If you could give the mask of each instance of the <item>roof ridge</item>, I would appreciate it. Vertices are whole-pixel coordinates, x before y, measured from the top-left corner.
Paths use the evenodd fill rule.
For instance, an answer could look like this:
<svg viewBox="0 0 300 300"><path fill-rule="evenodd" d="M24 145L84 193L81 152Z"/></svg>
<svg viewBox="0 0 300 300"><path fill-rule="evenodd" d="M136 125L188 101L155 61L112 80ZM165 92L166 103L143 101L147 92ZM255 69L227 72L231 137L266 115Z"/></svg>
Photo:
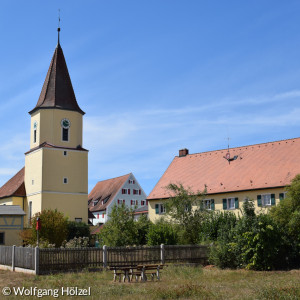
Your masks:
<svg viewBox="0 0 300 300"><path fill-rule="evenodd" d="M133 173L131 171L130 173L123 175L122 175L115 177L110 178L99 181L98 180L97 185L98 183L110 180L119 178L123 177L128 176Z"/></svg>
<svg viewBox="0 0 300 300"><path fill-rule="evenodd" d="M296 138L285 139L274 141L267 142L263 143L252 144L248 145L234 147L230 147L229 150L241 148L244 148L249 147L262 145L276 143L287 141L296 140L296 139L300 139L300 137L296 137ZM193 153L187 155L185 156L190 156L195 155L208 153L213 152L224 151L228 151L228 148L224 148L224 149L213 150L201 152ZM177 154L175 157L179 157Z"/></svg>

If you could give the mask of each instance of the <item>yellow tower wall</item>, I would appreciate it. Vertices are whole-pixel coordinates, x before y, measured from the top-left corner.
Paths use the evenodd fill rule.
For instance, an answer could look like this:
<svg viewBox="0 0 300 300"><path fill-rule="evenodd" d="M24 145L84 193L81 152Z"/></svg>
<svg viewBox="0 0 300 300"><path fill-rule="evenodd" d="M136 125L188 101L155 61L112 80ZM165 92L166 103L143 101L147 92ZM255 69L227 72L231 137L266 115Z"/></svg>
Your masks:
<svg viewBox="0 0 300 300"><path fill-rule="evenodd" d="M36 147L42 143L47 142L56 146L75 148L79 145L82 145L82 115L76 111L72 111L57 109L41 109L31 114L31 120L30 149ZM69 120L71 124L69 130L69 141L62 141L62 132L61 121L65 118ZM36 143L34 143L34 122L37 122L37 136Z"/></svg>
<svg viewBox="0 0 300 300"><path fill-rule="evenodd" d="M88 208L87 204L88 200L88 194L71 194L55 193L51 193L45 192L42 196L42 209L56 209L59 211L63 212L65 216L69 218L70 221L75 221L75 218L82 218L82 222L88 223Z"/></svg>
<svg viewBox="0 0 300 300"><path fill-rule="evenodd" d="M88 193L88 151L80 151L63 149L47 148L43 148L43 178L42 191L52 191L74 193ZM68 182L66 185L62 180L67 177ZM64 151L66 151L67 155L64 155Z"/></svg>

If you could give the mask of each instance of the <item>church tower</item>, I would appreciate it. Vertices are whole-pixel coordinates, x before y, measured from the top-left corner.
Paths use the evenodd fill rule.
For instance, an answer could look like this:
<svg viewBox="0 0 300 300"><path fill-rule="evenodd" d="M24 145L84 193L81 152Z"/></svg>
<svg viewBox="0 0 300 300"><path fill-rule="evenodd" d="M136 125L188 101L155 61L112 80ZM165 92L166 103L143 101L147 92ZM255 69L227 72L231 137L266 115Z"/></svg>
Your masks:
<svg viewBox="0 0 300 300"><path fill-rule="evenodd" d="M61 212L72 221L82 221L87 223L88 219L87 215L88 211L87 203L88 197L88 151L82 147L82 120L84 113L80 108L77 102L62 49L59 40L60 28L58 28L58 43L53 55L40 96L36 105L29 113L31 116L30 139L30 150L25 153L25 182L27 202L27 208L28 220L36 213L44 209L56 209Z"/></svg>

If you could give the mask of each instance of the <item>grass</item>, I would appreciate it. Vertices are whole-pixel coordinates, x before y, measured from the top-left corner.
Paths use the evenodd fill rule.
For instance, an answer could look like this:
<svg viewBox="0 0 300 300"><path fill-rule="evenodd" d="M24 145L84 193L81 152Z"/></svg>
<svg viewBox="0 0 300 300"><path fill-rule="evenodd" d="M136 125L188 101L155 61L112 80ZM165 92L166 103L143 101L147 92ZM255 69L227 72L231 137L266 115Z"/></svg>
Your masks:
<svg viewBox="0 0 300 300"><path fill-rule="evenodd" d="M138 282L123 283L113 282L113 276L112 272L90 272L59 274L54 275L40 276L29 275L0 270L0 294L3 287L26 287L24 288L36 287L39 289L59 289L68 287L91 288L91 296L76 298L89 299L131 299L129 300L140 299L240 299L300 299L300 270L295 270L284 272L260 272L241 270L220 270L216 268L210 268L175 266L170 266L162 270L161 281L149 281L144 283ZM12 295L7 299L22 299L22 297ZM37 299L37 298L25 296L24 299ZM46 297L41 299L53 299L53 297ZM67 299L71 297L64 297L60 296L59 298Z"/></svg>

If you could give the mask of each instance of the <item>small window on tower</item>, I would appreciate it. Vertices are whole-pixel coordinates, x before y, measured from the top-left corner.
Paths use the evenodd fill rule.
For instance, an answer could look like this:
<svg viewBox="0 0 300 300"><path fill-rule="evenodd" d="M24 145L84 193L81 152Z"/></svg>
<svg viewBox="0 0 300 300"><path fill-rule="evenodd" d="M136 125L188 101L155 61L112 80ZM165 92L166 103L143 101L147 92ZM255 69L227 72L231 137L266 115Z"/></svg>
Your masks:
<svg viewBox="0 0 300 300"><path fill-rule="evenodd" d="M66 184L68 183L68 179L67 178L63 178L63 183Z"/></svg>
<svg viewBox="0 0 300 300"><path fill-rule="evenodd" d="M33 132L33 143L36 143L37 137L37 123L35 120L33 127L34 131Z"/></svg>
<svg viewBox="0 0 300 300"><path fill-rule="evenodd" d="M34 143L36 143L36 135L37 133L35 128L34 133Z"/></svg>
<svg viewBox="0 0 300 300"><path fill-rule="evenodd" d="M64 151L63 154L65 156L67 156L67 151Z"/></svg>
<svg viewBox="0 0 300 300"><path fill-rule="evenodd" d="M69 120L67 119L63 119L62 121L61 119L62 133L62 141L69 141L69 129L71 124Z"/></svg>
<svg viewBox="0 0 300 300"><path fill-rule="evenodd" d="M68 141L69 139L69 129L67 128L62 128L62 140L64 141Z"/></svg>

